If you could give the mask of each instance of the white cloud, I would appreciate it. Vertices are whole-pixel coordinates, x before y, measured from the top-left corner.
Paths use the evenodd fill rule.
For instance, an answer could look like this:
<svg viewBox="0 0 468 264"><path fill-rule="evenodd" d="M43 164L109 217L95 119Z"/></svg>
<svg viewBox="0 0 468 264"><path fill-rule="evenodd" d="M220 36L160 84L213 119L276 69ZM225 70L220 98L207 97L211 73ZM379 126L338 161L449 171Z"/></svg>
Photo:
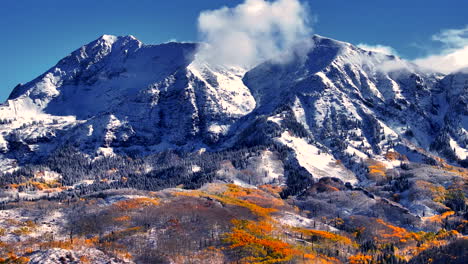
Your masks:
<svg viewBox="0 0 468 264"><path fill-rule="evenodd" d="M453 72L463 69L468 67L468 24L465 28L459 29L449 29L443 30L439 33L432 36L432 41L439 42L442 44L442 50L429 54L428 56L415 59L412 62L420 66L420 67L447 74ZM389 46L379 45L369 45L360 43L356 46L366 50L399 56L396 50ZM403 67L409 67L405 63L391 62L389 69L394 70Z"/></svg>
<svg viewBox="0 0 468 264"><path fill-rule="evenodd" d="M307 11L307 7L298 0L244 0L244 2L232 8L224 7L214 10L203 11L198 18L199 39L207 45L202 45L197 55L198 58L214 63L251 67L267 59L278 58L285 59L289 57L283 55L298 51L307 52L310 43L306 41L312 33L311 20ZM432 36L432 41L440 42L443 46L441 51L412 61L419 66L444 73L449 73L468 66L468 26L460 29L446 29ZM362 43L357 46L366 50L399 56L394 48L384 45L371 45ZM395 65L391 65L391 69L401 67L400 62ZM306 44L300 49L294 49L301 44ZM405 63L405 68L409 66Z"/></svg>
<svg viewBox="0 0 468 264"><path fill-rule="evenodd" d="M438 34L436 34L432 36L432 40L441 42L445 45L447 49L457 49L462 48L468 46L468 25L464 27L466 28L458 29L447 29L443 30Z"/></svg>
<svg viewBox="0 0 468 264"><path fill-rule="evenodd" d="M389 46L382 45L376 44L378 45L370 45L362 43L361 43L356 46L362 49L370 51L383 53L387 55L393 55L398 56L398 55L397 51L393 48Z"/></svg>
<svg viewBox="0 0 468 264"><path fill-rule="evenodd" d="M463 68L468 67L468 45L462 48L451 52L447 54L444 53L440 55L432 55L427 57L414 60L413 62L422 67L432 69L439 72L445 73L449 73L457 71Z"/></svg>
<svg viewBox="0 0 468 264"><path fill-rule="evenodd" d="M202 11L198 19L198 25L201 41L208 44L203 46L197 55L203 59L215 63L246 66L251 67L266 59L274 58L291 50L302 41L309 38L312 31L306 7L298 0L277 0L272 2L263 0L244 0L246 1L232 8L225 7L215 10Z"/></svg>
<svg viewBox="0 0 468 264"><path fill-rule="evenodd" d="M449 29L443 30L438 34L432 36L433 41L441 42L443 45L443 50L437 54L432 54L426 57L414 60L415 63L422 67L429 68L444 73L448 73L457 71L468 66L468 24L465 28L459 29Z"/></svg>

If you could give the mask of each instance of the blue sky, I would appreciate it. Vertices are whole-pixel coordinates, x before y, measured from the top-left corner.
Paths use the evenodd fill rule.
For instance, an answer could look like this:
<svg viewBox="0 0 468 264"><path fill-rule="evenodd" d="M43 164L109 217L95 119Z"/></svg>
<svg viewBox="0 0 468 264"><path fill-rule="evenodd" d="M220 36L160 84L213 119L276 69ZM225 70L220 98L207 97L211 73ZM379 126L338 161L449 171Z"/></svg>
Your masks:
<svg viewBox="0 0 468 264"><path fill-rule="evenodd" d="M0 66L0 101L5 100L15 84L28 82L51 67L59 60L74 50L104 34L123 35L133 35L145 43L155 44L173 39L184 41L197 41L197 19L200 12L207 9L216 9L224 5L231 7L243 2L239 0L172 0L168 1L152 0L85 0L75 1L53 0L9 0L1 2L0 13L0 28L2 38L0 42L1 59ZM316 20L313 26L314 33L357 44L362 43L370 45L384 45L392 47L404 58L412 59L436 53L443 48L443 43L432 40L432 36L446 29L460 29L468 25L468 0L397 0L387 1L365 0L303 0L308 4L310 13Z"/></svg>

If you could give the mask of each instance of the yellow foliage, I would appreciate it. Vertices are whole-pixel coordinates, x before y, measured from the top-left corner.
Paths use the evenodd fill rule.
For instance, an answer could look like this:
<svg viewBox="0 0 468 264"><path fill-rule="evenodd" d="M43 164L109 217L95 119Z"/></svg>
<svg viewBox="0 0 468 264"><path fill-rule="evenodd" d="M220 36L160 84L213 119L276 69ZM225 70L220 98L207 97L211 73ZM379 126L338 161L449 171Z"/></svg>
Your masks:
<svg viewBox="0 0 468 264"><path fill-rule="evenodd" d="M385 178L386 176L386 167L384 163L374 160L371 159L367 161L369 165L368 164L369 174L370 176L375 177Z"/></svg>
<svg viewBox="0 0 468 264"><path fill-rule="evenodd" d="M435 215L430 217L423 217L423 219L430 222L441 223L448 217L453 215L456 213L453 211L448 211L439 215Z"/></svg>
<svg viewBox="0 0 468 264"><path fill-rule="evenodd" d="M137 209L142 207L153 206L159 205L159 200L155 198L152 198L143 197L139 198L134 198L122 201L119 201L113 204L114 207L119 210L123 210L124 211Z"/></svg>
<svg viewBox="0 0 468 264"><path fill-rule="evenodd" d="M355 255L348 258L350 264L368 264L372 263L373 257L369 255L357 254L359 255Z"/></svg>
<svg viewBox="0 0 468 264"><path fill-rule="evenodd" d="M86 264L90 264L91 263L91 259L90 261L89 257L83 255L82 257L81 255L80 259L79 257L80 263Z"/></svg>
<svg viewBox="0 0 468 264"><path fill-rule="evenodd" d="M404 243L411 239L412 240L417 240L418 238L417 234L413 232L409 232L404 228L392 225L388 223L387 223L381 219L376 219L376 222L386 227L386 230L381 230L381 233L379 234L381 238L393 240L394 239L402 243Z"/></svg>
<svg viewBox="0 0 468 264"><path fill-rule="evenodd" d="M441 168L446 171L456 174L461 177L462 177L466 179L468 178L468 169L463 168L454 166L452 165L446 164L448 163L443 163Z"/></svg>
<svg viewBox="0 0 468 264"><path fill-rule="evenodd" d="M102 240L107 241L112 241L116 240L133 235L134 234L140 232L144 230L143 227L138 226L136 227L127 228L122 230L114 231L104 236Z"/></svg>
<svg viewBox="0 0 468 264"><path fill-rule="evenodd" d="M242 257L240 261L242 263L260 263L264 264L269 263L282 263L290 260L300 253L287 243L270 236L271 228L268 224L245 220L233 220L234 227L231 232L226 234L225 237L224 242L230 244L230 249L236 249L242 251L241 255L247 255Z"/></svg>
<svg viewBox="0 0 468 264"><path fill-rule="evenodd" d="M78 248L90 248L95 246L99 243L99 239L97 236L87 239L77 237L72 240L55 240L46 242L42 242L38 244L40 248L59 248L63 249L70 250Z"/></svg>
<svg viewBox="0 0 468 264"><path fill-rule="evenodd" d="M427 190L431 193L432 197L432 199L436 202L442 203L444 202L447 191L443 186L437 185L434 184L427 181L420 180L416 180L414 183L417 187L422 189Z"/></svg>
<svg viewBox="0 0 468 264"><path fill-rule="evenodd" d="M276 209L270 208L265 208L257 205L248 201L238 199L229 197L222 197L218 200L223 203L244 207L250 210L250 211L258 216L263 217L267 217L273 212L277 211Z"/></svg>
<svg viewBox="0 0 468 264"><path fill-rule="evenodd" d="M460 235L457 230L452 230L448 231L444 229L441 229L436 235L436 239L441 240L456 237Z"/></svg>
<svg viewBox="0 0 468 264"><path fill-rule="evenodd" d="M126 215L124 216L122 216L114 218L113 220L117 222L126 222L130 220L130 216Z"/></svg>
<svg viewBox="0 0 468 264"><path fill-rule="evenodd" d="M22 224L22 222L16 219L10 218L9 218L5 220L8 225L13 226L21 226Z"/></svg>
<svg viewBox="0 0 468 264"><path fill-rule="evenodd" d="M332 264L341 263L338 259L321 255L314 254L308 253L307 254L303 254L303 258L305 258L305 261L302 263L309 264Z"/></svg>
<svg viewBox="0 0 468 264"><path fill-rule="evenodd" d="M268 185L263 185L259 186L260 189L269 193L270 194L274 195L276 198L280 198L280 194L283 190L284 188L280 186L267 184Z"/></svg>
<svg viewBox="0 0 468 264"><path fill-rule="evenodd" d="M435 234L431 232L430 233L420 232L417 233L417 241L423 242L417 247L408 247L403 251L406 251L409 256L415 256L428 249L436 247L440 247L446 245L450 239L451 239L460 235L456 230L446 231L444 228Z"/></svg>
<svg viewBox="0 0 468 264"><path fill-rule="evenodd" d="M57 248L69 250L73 249L73 243L69 240L65 240L67 241L54 241L44 242L40 244L40 247L43 248ZM74 239L75 244L77 241L75 240Z"/></svg>
<svg viewBox="0 0 468 264"><path fill-rule="evenodd" d="M99 244L100 249L101 248L106 252L110 252L114 255L116 255L120 258L125 259L131 259L133 256L129 253L124 245L116 243L109 241L105 241Z"/></svg>
<svg viewBox="0 0 468 264"><path fill-rule="evenodd" d="M280 198L279 193L281 190L281 188L275 188L277 189L270 188L265 191L261 189L256 189L246 188L233 184L227 184L228 190L221 194L224 196L235 198L240 198L259 205L263 207L279 207L285 205L284 201ZM274 197L269 196L267 190L278 192L273 194Z"/></svg>
<svg viewBox="0 0 468 264"><path fill-rule="evenodd" d="M261 190L256 190L245 188L240 187L233 184L228 185L228 190L222 193L215 194L211 194L196 190L192 191L177 192L174 194L178 196L201 197L208 198L219 201L224 204L233 205L243 207L248 209L254 214L260 217L268 218L271 213L278 210L274 208L266 208L258 205L250 201L241 199L242 198L250 198L254 196L260 195Z"/></svg>
<svg viewBox="0 0 468 264"><path fill-rule="evenodd" d="M22 227L21 227L12 231L12 233L19 236L24 235L26 235L32 233L33 230L31 228L24 226Z"/></svg>
<svg viewBox="0 0 468 264"><path fill-rule="evenodd" d="M300 228L293 228L293 230L307 236L310 236L317 239L328 240L333 242L340 243L347 245L353 245L353 244L352 240L347 237L330 232L326 231Z"/></svg>
<svg viewBox="0 0 468 264"><path fill-rule="evenodd" d="M28 186L29 186L37 190L43 191L41 190L47 190L61 187L61 184L56 181L50 181L48 182L28 180L29 181L17 184L11 184L7 185L8 188L13 189L18 189L19 187Z"/></svg>
<svg viewBox="0 0 468 264"><path fill-rule="evenodd" d="M0 258L0 264L24 264L29 263L30 259L26 257L18 256L15 253L11 252L9 252L7 257L6 259L2 258Z"/></svg>
<svg viewBox="0 0 468 264"><path fill-rule="evenodd" d="M390 151L385 154L385 158L388 160L392 161L399 160L406 161L408 160L406 156L399 153L398 152Z"/></svg>
<svg viewBox="0 0 468 264"><path fill-rule="evenodd" d="M7 219L7 224L8 222L10 226L19 226L19 227L11 232L11 233L19 236L22 235L27 235L33 232L37 227L37 226L33 221L29 220L22 222L18 220L14 219Z"/></svg>
<svg viewBox="0 0 468 264"><path fill-rule="evenodd" d="M115 254L121 257L126 258L131 258L131 255L125 251L124 246L113 243L109 241L100 242L98 236L87 239L79 238L74 238L73 241L69 240L61 241L52 241L39 243L38 247L43 249L52 248L59 248L69 250L79 249L86 248L92 248L98 246L106 249L106 251L111 251ZM135 232L135 228L131 229L123 230L112 235L127 235L133 232ZM91 259L85 257L80 258L81 263L91 263Z"/></svg>
<svg viewBox="0 0 468 264"><path fill-rule="evenodd" d="M220 202L224 204L243 207L248 209L255 215L259 217L259 221L243 220L233 220L234 227L230 232L225 234L224 242L230 245L227 249L235 251L242 256L239 263L281 263L297 259L305 258L305 254L309 257L303 263L339 263L339 261L333 258L316 254L309 249L301 248L275 237L278 234L283 233L282 226L277 225L276 221L271 218L270 214L278 210L278 207L285 206L285 202L280 197L281 188L268 185L264 185L257 189L251 189L231 184L223 186L210 186L203 191L198 190L177 192L173 194L177 196L181 196L209 198ZM347 238L331 233L331 238L346 244L351 244L351 240ZM337 223L340 219L336 219Z"/></svg>
<svg viewBox="0 0 468 264"><path fill-rule="evenodd" d="M29 220L28 220L24 222L23 221L22 225L29 228L33 229L37 227L37 226L33 221Z"/></svg>

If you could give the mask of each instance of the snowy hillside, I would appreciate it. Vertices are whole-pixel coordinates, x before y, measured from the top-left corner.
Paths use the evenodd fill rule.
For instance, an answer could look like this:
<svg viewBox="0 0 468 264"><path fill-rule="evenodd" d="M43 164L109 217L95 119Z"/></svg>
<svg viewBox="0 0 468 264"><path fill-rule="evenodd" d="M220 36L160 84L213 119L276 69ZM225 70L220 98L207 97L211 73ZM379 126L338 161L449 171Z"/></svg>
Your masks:
<svg viewBox="0 0 468 264"><path fill-rule="evenodd" d="M189 152L204 150L219 152L232 148L263 145L285 147L287 154L287 165L304 169L315 178L330 176L355 184L367 173L366 168L373 162L382 163L388 169L400 163L389 158L389 153L399 153L411 161L422 162L441 157L453 164L466 164L468 138L467 125L467 74L459 73L447 76L422 70L410 63L396 57L360 49L350 44L319 36L312 36L313 46L306 56L299 56L282 64L274 60L265 62L250 70L226 65L212 65L197 58L197 45L188 43L168 43L157 45L145 45L132 36L118 37L105 35L71 53L48 71L31 82L15 87L8 100L0 106L0 162L3 172L29 163L41 161L57 149L71 145L90 157L121 155L136 155L143 156L173 149ZM274 172L265 178L279 178ZM277 161L271 160L261 164L271 164Z"/></svg>
<svg viewBox="0 0 468 264"><path fill-rule="evenodd" d="M314 47L306 58L298 57L292 62L284 64L266 62L248 72L243 80L251 90L258 106L252 115L263 115L268 116L267 120L277 123L286 131L293 129L285 121L291 124L291 118L307 131L307 137L317 145L323 147L337 159L343 160L352 169L351 163L364 163L371 158L386 163L388 167L393 167L384 156L388 153L396 152L406 155L410 160L419 162L423 159L430 159L433 155L447 157L453 162L462 161L466 156L450 157L453 152L437 153L434 147L436 137L451 130L451 143L465 142L455 148L460 155L466 149L466 104L463 100L467 88L451 88L446 79L440 74L422 71L413 65L396 57L363 50L349 44L314 35ZM456 105L456 110L447 109ZM451 85L458 85L453 80ZM307 146L301 142L301 147Z"/></svg>
<svg viewBox="0 0 468 264"><path fill-rule="evenodd" d="M80 149L87 153L108 155L113 153L114 149L129 148L142 152L155 151L172 147L184 146L192 150L200 145L216 143L220 135L225 134L234 120L250 112L255 106L255 102L241 80L246 70L240 68L208 65L202 62L194 61L195 44L168 43L159 45L144 45L132 36L118 37L105 35L72 53L47 72L29 83L17 86L8 99L0 108L1 132L0 147L6 158L26 160L34 157L47 155L51 150L65 143L79 144Z"/></svg>

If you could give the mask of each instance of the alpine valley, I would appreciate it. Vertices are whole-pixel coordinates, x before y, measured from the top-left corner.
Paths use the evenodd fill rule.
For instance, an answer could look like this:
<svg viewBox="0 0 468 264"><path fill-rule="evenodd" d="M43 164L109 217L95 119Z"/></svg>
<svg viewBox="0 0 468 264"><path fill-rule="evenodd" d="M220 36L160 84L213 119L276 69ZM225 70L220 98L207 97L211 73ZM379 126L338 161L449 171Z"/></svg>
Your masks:
<svg viewBox="0 0 468 264"><path fill-rule="evenodd" d="M350 44L316 35L310 37L308 49L296 51L287 58L273 58L249 69L211 63L200 55L197 43L166 43L158 45L145 45L133 36L120 37L105 35L69 54L45 73L28 83L17 85L0 109L0 250L0 263L390 263L468 263L468 69L446 75L421 68L398 57L364 50Z"/></svg>

